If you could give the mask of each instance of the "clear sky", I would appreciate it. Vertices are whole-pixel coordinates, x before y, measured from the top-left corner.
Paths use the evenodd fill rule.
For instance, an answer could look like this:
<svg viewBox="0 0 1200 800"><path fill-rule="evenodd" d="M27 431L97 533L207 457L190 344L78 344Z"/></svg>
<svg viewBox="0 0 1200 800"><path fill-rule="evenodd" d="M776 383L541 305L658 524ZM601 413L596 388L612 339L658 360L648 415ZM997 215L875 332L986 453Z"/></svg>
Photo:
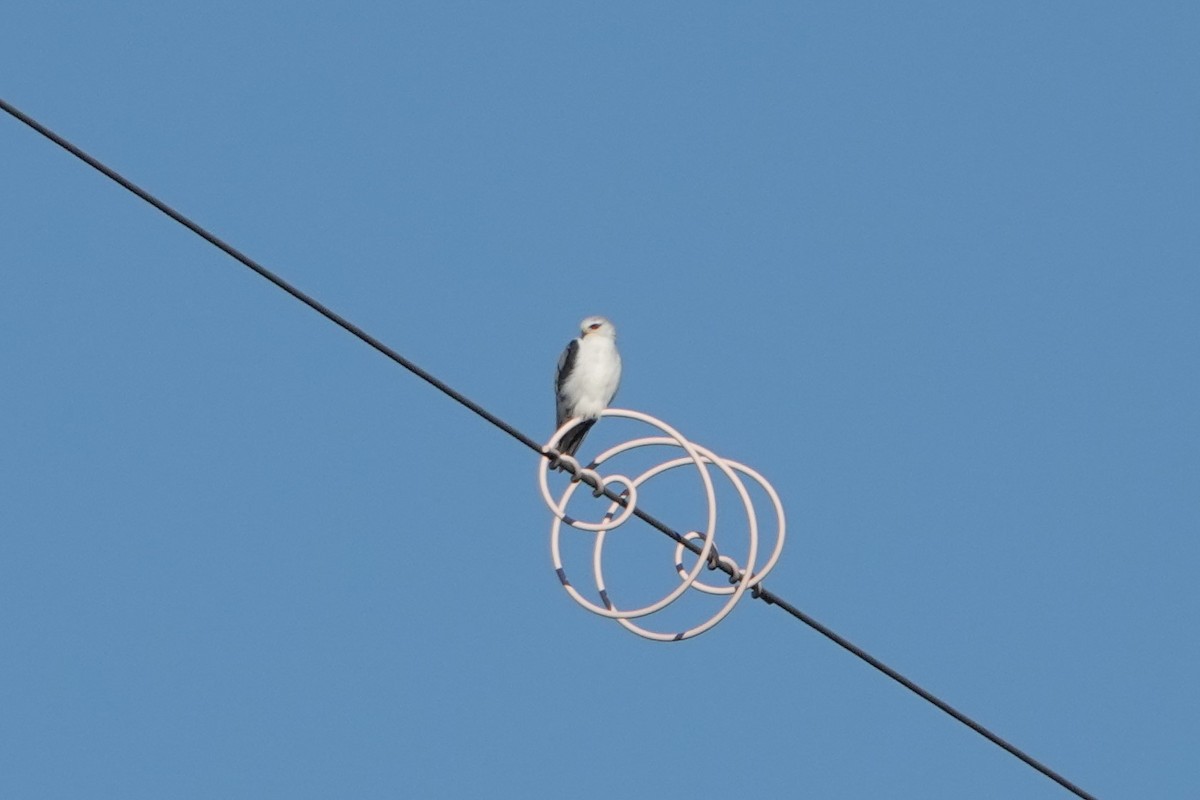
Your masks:
<svg viewBox="0 0 1200 800"><path fill-rule="evenodd" d="M1200 7L1193 3L310 3L44 2L5 6L0 93L537 439L551 433L553 362L586 314L614 320L626 367L618 404L662 416L694 440L763 471L784 496L792 537L768 587L1104 799L1200 795L1200 100ZM1065 791L776 609L748 600L715 630L681 645L650 644L572 604L555 579L531 453L5 115L0 135L0 796L15 798L643 797L1066 798ZM636 577L671 583L669 542L634 523L618 537L654 565ZM679 528L694 525L684 479L644 501Z"/></svg>

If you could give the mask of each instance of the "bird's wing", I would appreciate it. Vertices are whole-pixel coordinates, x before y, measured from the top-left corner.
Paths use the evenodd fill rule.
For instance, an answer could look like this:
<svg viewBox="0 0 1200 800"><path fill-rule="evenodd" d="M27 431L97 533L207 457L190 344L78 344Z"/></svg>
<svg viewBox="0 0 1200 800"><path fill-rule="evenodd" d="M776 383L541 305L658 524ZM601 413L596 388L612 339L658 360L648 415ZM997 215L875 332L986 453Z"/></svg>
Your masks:
<svg viewBox="0 0 1200 800"><path fill-rule="evenodd" d="M560 356L557 365L555 381L556 405L556 426L560 426L570 417L567 399L564 395L565 384L575 367L579 344L578 339L572 339Z"/></svg>
<svg viewBox="0 0 1200 800"><path fill-rule="evenodd" d="M619 391L622 373L622 363L619 353L615 353L616 384L613 391L605 405L610 405L613 401Z"/></svg>

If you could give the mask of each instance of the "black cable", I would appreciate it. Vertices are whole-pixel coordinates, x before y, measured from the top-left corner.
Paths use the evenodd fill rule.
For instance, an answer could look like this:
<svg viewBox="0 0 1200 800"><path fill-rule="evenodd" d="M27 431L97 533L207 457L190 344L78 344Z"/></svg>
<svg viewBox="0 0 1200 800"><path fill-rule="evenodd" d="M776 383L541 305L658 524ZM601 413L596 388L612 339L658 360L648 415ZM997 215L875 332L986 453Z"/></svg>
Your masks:
<svg viewBox="0 0 1200 800"><path fill-rule="evenodd" d="M550 458L536 441L454 389L326 306L293 286L257 262L60 136L0 98L0 108L235 259L270 282L503 431L541 456ZM796 607L764 588L760 584L752 593L753 597L783 610L1033 768L1084 800L1098 800L1094 796L951 706ZM702 548L647 513L635 507L634 515L698 555ZM606 487L602 494L625 507L625 499ZM738 578L731 566L718 562L716 566L732 578Z"/></svg>
<svg viewBox="0 0 1200 800"><path fill-rule="evenodd" d="M794 606L765 589L760 592L761 598L769 604L777 605L821 634L968 727L1079 797L1088 800L1097 800L1095 797L1047 766L1032 757L887 665Z"/></svg>

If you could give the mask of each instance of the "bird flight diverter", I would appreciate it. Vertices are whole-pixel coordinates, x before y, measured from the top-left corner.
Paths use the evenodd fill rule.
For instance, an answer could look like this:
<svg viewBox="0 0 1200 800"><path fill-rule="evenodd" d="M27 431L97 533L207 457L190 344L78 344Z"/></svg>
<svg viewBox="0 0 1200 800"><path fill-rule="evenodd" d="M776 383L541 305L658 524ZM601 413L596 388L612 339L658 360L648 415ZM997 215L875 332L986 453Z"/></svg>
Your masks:
<svg viewBox="0 0 1200 800"><path fill-rule="evenodd" d="M567 420L542 449L549 458L540 459L538 478L543 499L555 517L551 532L552 561L563 587L574 600L592 613L613 619L632 632L655 641L676 641L692 637L711 629L731 611L747 590L753 590L777 563L785 540L785 519L781 501L772 486L757 471L737 462L720 458L708 449L690 442L671 426L649 415L630 410L608 408L600 416L637 420L666 434L629 440L602 452L586 469L572 456L559 453L558 444L581 420ZM707 501L707 521L705 531L690 531L681 538L700 546L692 569L684 569L684 543L676 543L674 567L680 583L658 601L640 608L620 609L612 600L603 575L603 550L608 532L624 524L635 512L639 487L665 472L690 465L698 471ZM749 535L744 567L716 547L717 502L709 466L715 466L737 492L744 507ZM658 612L690 590L729 597L719 611L700 624L679 632L655 632L631 621ZM570 582L564 569L560 546L564 524L594 537L592 569L600 604L590 601ZM618 474L601 475L596 470L616 456L641 447L666 446L682 449L685 455L659 463L633 478ZM764 490L772 502L777 523L774 548L763 566L755 568L759 555L759 517L741 476L748 476ZM582 483L589 485L598 498L615 485L625 505L614 500L600 521L591 523L570 518L565 512L570 499ZM547 476L552 465L571 474L572 479L557 502L551 495ZM725 585L714 585L698 580L702 570L718 566L732 576Z"/></svg>

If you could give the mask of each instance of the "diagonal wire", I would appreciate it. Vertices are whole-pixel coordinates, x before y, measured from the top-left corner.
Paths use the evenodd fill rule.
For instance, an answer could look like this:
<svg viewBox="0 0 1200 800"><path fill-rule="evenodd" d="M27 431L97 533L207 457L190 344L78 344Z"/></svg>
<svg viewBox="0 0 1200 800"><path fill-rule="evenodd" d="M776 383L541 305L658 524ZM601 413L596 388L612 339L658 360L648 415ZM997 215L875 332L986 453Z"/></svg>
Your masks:
<svg viewBox="0 0 1200 800"><path fill-rule="evenodd" d="M40 123L0 97L1 109L213 245L299 301L364 342L543 457L550 457L535 440L442 381L356 325L272 272L253 259ZM790 603L759 585L751 591L754 597L781 609L1036 770L1084 800L1098 800L1094 796L884 663ZM696 554L700 553L701 547L640 508L635 508L634 515ZM605 487L602 494L625 507L626 498ZM732 567L714 561L733 581L739 578Z"/></svg>

